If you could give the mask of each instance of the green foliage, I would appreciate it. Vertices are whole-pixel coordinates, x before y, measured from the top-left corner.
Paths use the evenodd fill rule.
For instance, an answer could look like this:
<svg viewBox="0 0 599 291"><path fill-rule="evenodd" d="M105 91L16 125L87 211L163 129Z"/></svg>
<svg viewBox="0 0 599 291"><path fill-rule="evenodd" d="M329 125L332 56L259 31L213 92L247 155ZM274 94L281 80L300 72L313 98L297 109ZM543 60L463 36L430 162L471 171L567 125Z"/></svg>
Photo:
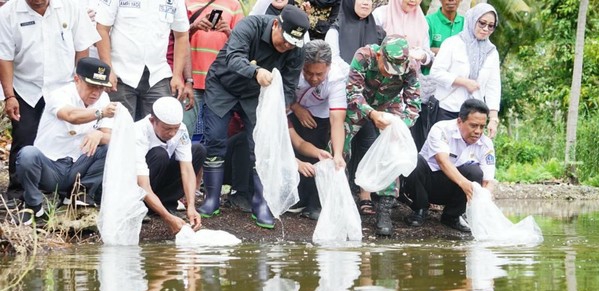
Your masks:
<svg viewBox="0 0 599 291"><path fill-rule="evenodd" d="M242 9L245 16L249 15L250 12L256 2L256 0L238 0L240 4Z"/></svg>

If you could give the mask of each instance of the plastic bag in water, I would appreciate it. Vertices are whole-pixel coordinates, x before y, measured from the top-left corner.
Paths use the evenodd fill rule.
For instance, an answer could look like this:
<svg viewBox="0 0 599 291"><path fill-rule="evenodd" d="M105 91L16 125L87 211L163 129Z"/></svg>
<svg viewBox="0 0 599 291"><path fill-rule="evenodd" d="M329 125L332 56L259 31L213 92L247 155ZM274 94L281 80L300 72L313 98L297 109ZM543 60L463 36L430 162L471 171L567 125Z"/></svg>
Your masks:
<svg viewBox="0 0 599 291"><path fill-rule="evenodd" d="M347 241L345 240L358 241L362 239L361 219L356 206L344 171L335 169L335 163L331 158L317 163L315 179L322 207L321 213L317 222L312 238L314 242Z"/></svg>
<svg viewBox="0 0 599 291"><path fill-rule="evenodd" d="M146 193L137 183L135 144L135 130L133 120L127 109L119 103L115 114L113 127L105 164L103 179L103 191L100 210L97 222L102 240L106 245L138 245L142 221L147 212L147 208L143 202Z"/></svg>
<svg viewBox="0 0 599 291"><path fill-rule="evenodd" d="M505 217L501 211L492 200L491 193L476 182L473 182L474 193L472 199L468 202L466 211L467 219L471 229L473 237L477 240L499 245L510 245L537 244L542 242L543 238L541 230L531 215L527 217L515 224Z"/></svg>
<svg viewBox="0 0 599 291"><path fill-rule="evenodd" d="M368 192L377 192L385 189L396 179L401 175L408 176L415 168L417 164L418 153L409 129L399 117L388 113L384 113L384 117L392 123L384 129L366 153L358 166L355 176L355 183Z"/></svg>
<svg viewBox="0 0 599 291"><path fill-rule="evenodd" d="M175 242L177 246L230 246L240 244L241 240L226 231L218 230L201 229L195 233L188 223L182 227L180 231L176 235Z"/></svg>
<svg viewBox="0 0 599 291"><path fill-rule="evenodd" d="M277 218L292 206L299 201L298 191L299 177L298 169L288 130L282 79L278 70L274 68L272 72L273 78L272 83L267 87L262 87L257 108L257 119L253 134L255 145L256 169L263 186L263 195L273 215Z"/></svg>

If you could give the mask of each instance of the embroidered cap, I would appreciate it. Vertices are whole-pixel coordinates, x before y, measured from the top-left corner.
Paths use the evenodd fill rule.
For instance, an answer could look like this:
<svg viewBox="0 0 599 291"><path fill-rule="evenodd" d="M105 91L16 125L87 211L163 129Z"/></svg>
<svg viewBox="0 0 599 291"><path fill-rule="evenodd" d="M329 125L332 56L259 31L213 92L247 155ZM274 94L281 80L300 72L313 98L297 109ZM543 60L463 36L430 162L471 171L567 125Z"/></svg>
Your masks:
<svg viewBox="0 0 599 291"><path fill-rule="evenodd" d="M183 117L183 109L182 105L177 98L169 96L159 98L155 101L152 107L152 111L154 116L164 123L170 125L178 125L182 123Z"/></svg>
<svg viewBox="0 0 599 291"><path fill-rule="evenodd" d="M381 44L381 51L384 57L384 66L386 70L389 74L396 75L401 75L407 72L409 62L408 58L409 54L409 46L407 41L405 38L398 35L390 35L385 38Z"/></svg>
<svg viewBox="0 0 599 291"><path fill-rule="evenodd" d="M286 41L298 47L302 47L304 43L304 36L308 29L310 25L308 17L306 13L299 8L295 6L291 5L286 5L283 9L279 17L279 21L283 29L283 36Z"/></svg>
<svg viewBox="0 0 599 291"><path fill-rule="evenodd" d="M103 86L108 87L113 87L109 80L111 69L107 64L96 58L90 57L86 57L81 59L80 59L76 67L76 74L80 76L86 82L91 84Z"/></svg>

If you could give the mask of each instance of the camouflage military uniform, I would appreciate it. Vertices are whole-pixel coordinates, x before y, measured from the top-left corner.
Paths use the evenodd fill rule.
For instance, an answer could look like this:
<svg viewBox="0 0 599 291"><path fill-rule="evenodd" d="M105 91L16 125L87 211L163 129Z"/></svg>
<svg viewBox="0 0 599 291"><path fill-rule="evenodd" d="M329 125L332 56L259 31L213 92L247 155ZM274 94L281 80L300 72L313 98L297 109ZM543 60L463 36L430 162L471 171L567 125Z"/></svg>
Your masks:
<svg viewBox="0 0 599 291"><path fill-rule="evenodd" d="M377 45L370 45L358 49L351 64L348 81L346 89L348 102L347 114L344 126L346 135L344 154L347 159L351 153L351 141L364 123L369 122L368 115L372 110L385 111L400 116L409 127L413 125L418 117L421 106L420 93L420 87L415 70L410 68L407 61L400 75L393 75L386 78L379 70L376 54L382 49ZM397 191L395 182L379 194L389 196L394 195ZM407 60L407 42L404 51L398 54L404 54Z"/></svg>

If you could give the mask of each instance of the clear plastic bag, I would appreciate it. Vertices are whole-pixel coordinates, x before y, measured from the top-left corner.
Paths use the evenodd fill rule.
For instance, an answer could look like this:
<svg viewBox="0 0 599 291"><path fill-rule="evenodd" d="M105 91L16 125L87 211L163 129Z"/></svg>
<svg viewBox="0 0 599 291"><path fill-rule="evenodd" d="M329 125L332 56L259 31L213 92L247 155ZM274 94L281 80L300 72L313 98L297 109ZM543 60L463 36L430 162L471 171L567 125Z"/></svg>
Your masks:
<svg viewBox="0 0 599 291"><path fill-rule="evenodd" d="M476 240L498 245L520 245L537 244L542 242L543 238L541 230L531 215L527 217L515 224L505 217L501 211L492 200L491 193L476 182L473 182L474 193L472 198L467 205L466 214L473 236Z"/></svg>
<svg viewBox="0 0 599 291"><path fill-rule="evenodd" d="M321 212L312 237L313 241L321 243L335 241L358 241L362 239L362 234L361 219L351 193L349 185L344 171L335 169L335 164L332 158L318 162L315 166L316 170L315 180L322 207Z"/></svg>
<svg viewBox="0 0 599 291"><path fill-rule="evenodd" d="M196 232L187 224L182 227L180 231L176 235L175 242L177 246L230 246L240 244L242 241L235 236L225 231L221 230L217 230L201 229Z"/></svg>
<svg viewBox="0 0 599 291"><path fill-rule="evenodd" d="M384 117L392 123L384 129L366 153L357 168L355 176L355 183L368 192L377 192L386 188L396 179L401 175L408 176L415 168L417 164L417 157L418 153L413 139L408 128L402 120L397 116L388 113L384 113Z"/></svg>
<svg viewBox="0 0 599 291"><path fill-rule="evenodd" d="M130 157L135 157L135 130L133 120L127 109L123 105L118 104L106 159L103 180L103 191L100 210L97 221L98 228L103 242L107 245L138 245L142 221L147 212L147 208L143 202L146 193L137 183L136 161Z"/></svg>
<svg viewBox="0 0 599 291"><path fill-rule="evenodd" d="M256 170L261 180L263 187L263 195L273 215L277 218L292 206L299 201L298 191L299 177L298 169L288 130L282 79L280 73L276 68L272 70L273 79L269 87L262 87L256 114L257 119L253 134L255 144Z"/></svg>

